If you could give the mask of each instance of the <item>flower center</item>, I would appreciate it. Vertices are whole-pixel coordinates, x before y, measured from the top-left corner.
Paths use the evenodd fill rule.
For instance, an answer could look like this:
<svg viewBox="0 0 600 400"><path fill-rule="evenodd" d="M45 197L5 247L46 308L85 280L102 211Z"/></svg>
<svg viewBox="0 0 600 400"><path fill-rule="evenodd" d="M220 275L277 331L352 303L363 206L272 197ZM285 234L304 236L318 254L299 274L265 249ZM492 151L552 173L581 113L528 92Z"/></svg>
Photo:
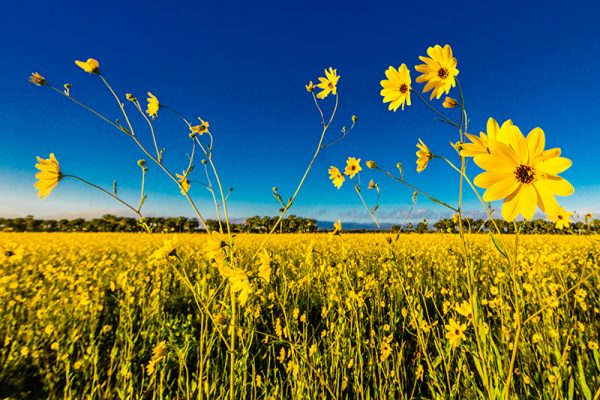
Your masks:
<svg viewBox="0 0 600 400"><path fill-rule="evenodd" d="M400 93L404 94L404 93L408 92L409 89L407 84L403 83L402 83L399 88Z"/></svg>
<svg viewBox="0 0 600 400"><path fill-rule="evenodd" d="M444 79L448 78L449 74L449 73L448 69L444 68L440 68L438 71L438 77L442 79Z"/></svg>
<svg viewBox="0 0 600 400"><path fill-rule="evenodd" d="M521 164L517 168L515 172L515 175L518 181L524 184L528 184L532 182L535 178L535 174L532 168L529 166Z"/></svg>
<svg viewBox="0 0 600 400"><path fill-rule="evenodd" d="M9 250L7 251L5 251L4 256L8 258L14 255L15 253L13 251Z"/></svg>
<svg viewBox="0 0 600 400"><path fill-rule="evenodd" d="M563 219L563 216L562 215L558 215L558 219L561 220Z"/></svg>

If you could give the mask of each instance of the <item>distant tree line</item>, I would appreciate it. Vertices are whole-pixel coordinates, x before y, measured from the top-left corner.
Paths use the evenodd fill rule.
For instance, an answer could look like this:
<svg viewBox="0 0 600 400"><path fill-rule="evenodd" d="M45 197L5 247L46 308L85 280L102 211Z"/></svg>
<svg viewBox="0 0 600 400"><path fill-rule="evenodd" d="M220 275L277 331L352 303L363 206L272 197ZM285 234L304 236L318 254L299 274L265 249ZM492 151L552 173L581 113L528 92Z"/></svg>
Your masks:
<svg viewBox="0 0 600 400"><path fill-rule="evenodd" d="M516 222L521 234L587 234L600 232L600 220L596 219L588 221L587 223L580 221L571 223L570 228L560 229L556 228L554 222L541 219L536 219L532 220L522 221ZM392 225L390 229L393 232L418 233L427 233L434 232L455 233L459 233L459 223L450 218L439 220L432 225L433 230L425 218L416 225L409 223L402 225ZM476 219L470 218L463 218L462 223L466 231L472 233L486 233L490 231L495 231L494 224L491 220ZM493 219L499 230L505 233L515 233L515 224L501 219Z"/></svg>
<svg viewBox="0 0 600 400"><path fill-rule="evenodd" d="M82 218L70 219L37 219L30 215L23 218L0 218L0 231L9 232L140 232L144 230L135 218L115 216L108 214L101 217L88 220ZM553 234L587 234L600 232L600 220L596 219L586 222L573 222L568 229L558 230L553 222L539 219L517 223L521 233L526 234L546 233ZM165 233L204 232L197 219L185 217L148 217L145 222L152 228L152 232ZM450 219L441 219L431 225L424 219L416 224L410 223L399 225L392 225L389 231L393 232L414 233L430 233L435 232L458 233L458 223ZM298 217L294 215L286 216L274 232L281 233L310 233L319 231L316 219ZM260 216L254 216L246 219L244 223L232 223L231 227L233 232L265 233L270 232L277 222L278 217ZM467 232L476 233L487 233L493 226L490 220L463 218L463 224ZM514 224L500 219L495 219L498 228L505 233L514 233ZM219 230L219 221L210 219L205 222L211 230ZM371 229L357 229L356 232L376 232Z"/></svg>
<svg viewBox="0 0 600 400"><path fill-rule="evenodd" d="M82 218L70 219L38 219L31 215L21 218L0 218L0 231L9 232L140 232L144 230L135 218L116 216L107 214L99 218L88 220ZM151 228L153 232L183 233L200 232L204 231L197 219L184 217L149 217L144 220ZM235 223L230 225L234 232L255 232L260 233L269 232L274 226L279 217L267 217L254 216L249 218L243 223ZM298 217L293 214L283 219L276 232L283 233L293 233L298 232L305 233L317 231L317 221L314 219ZM210 220L205 221L211 230L219 230L219 220Z"/></svg>

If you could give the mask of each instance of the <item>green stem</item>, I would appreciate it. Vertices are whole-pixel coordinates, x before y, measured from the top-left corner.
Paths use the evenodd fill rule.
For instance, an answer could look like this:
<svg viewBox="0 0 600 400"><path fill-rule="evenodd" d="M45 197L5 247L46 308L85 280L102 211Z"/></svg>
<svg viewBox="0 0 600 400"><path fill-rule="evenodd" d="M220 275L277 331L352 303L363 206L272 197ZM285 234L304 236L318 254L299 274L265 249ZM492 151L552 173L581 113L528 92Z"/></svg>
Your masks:
<svg viewBox="0 0 600 400"><path fill-rule="evenodd" d="M432 111L439 117L441 118L443 122L447 123L457 128L460 128L460 126L441 113L432 106L423 97L419 92L411 88L411 92L417 95L422 102Z"/></svg>

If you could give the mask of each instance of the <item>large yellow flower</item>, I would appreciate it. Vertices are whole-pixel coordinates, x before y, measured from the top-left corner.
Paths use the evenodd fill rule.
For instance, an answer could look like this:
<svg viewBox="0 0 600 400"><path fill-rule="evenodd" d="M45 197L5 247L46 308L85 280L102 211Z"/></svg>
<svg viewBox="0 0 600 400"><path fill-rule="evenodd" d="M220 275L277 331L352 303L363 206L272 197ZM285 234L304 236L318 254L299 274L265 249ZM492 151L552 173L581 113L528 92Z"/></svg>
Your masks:
<svg viewBox="0 0 600 400"><path fill-rule="evenodd" d="M470 139L471 143L466 143L462 144L460 154L464 157L481 155L481 154L489 154L488 143L491 140L497 140L504 143L508 143L510 137L514 136L519 128L513 125L512 120L508 119L500 126L496 120L490 117L487 122L487 134L481 131L479 137L471 134L465 133L466 137Z"/></svg>
<svg viewBox="0 0 600 400"><path fill-rule="evenodd" d="M157 114L160 107L160 104L157 98L150 92L147 92L148 96L147 100L148 104L146 112L150 117L155 118L157 117Z"/></svg>
<svg viewBox="0 0 600 400"><path fill-rule="evenodd" d="M37 181L34 186L38 191L38 195L42 200L49 195L56 186L63 176L60 170L59 164L53 153L50 154L48 159L42 159L38 155L36 168L41 171L35 174Z"/></svg>
<svg viewBox="0 0 600 400"><path fill-rule="evenodd" d="M428 148L420 138L417 144L419 150L416 152L417 160L416 162L417 166L417 172L421 172L427 167L428 163L432 158L432 154Z"/></svg>
<svg viewBox="0 0 600 400"><path fill-rule="evenodd" d="M484 200L489 202L503 198L502 215L505 220L512 221L520 214L527 219L531 219L535 213L536 205L545 212L551 212L559 206L554 196L568 196L574 192L573 186L566 180L557 175L570 167L573 163L568 159L560 156L561 152L560 148L545 150L545 134L541 128L534 128L525 138L519 129L515 127L506 144L498 140L488 140L488 146L490 153L474 156L474 162L485 171L477 176L473 181L476 185L487 189L483 196Z"/></svg>
<svg viewBox="0 0 600 400"><path fill-rule="evenodd" d="M351 180L355 175L361 171L362 171L362 167L360 165L361 158L356 159L355 157L349 157L346 162L347 165L346 165L345 169L344 174L349 176Z"/></svg>
<svg viewBox="0 0 600 400"><path fill-rule="evenodd" d="M384 72L388 80L382 80L380 83L383 88L380 93L383 98L384 103L390 102L388 109L395 111L401 106L403 111L406 103L409 107L411 104L410 94L411 84L410 72L403 62L397 70L391 66Z"/></svg>
<svg viewBox="0 0 600 400"><path fill-rule="evenodd" d="M85 62L77 60L75 62L77 66L78 66L86 72L92 74L98 74L100 73L99 66L99 62L92 58L90 58Z"/></svg>
<svg viewBox="0 0 600 400"><path fill-rule="evenodd" d="M571 222L569 217L573 214L560 206L552 210L547 213L547 217L555 223L555 227L558 229L568 228Z"/></svg>
<svg viewBox="0 0 600 400"><path fill-rule="evenodd" d="M457 68L457 60L453 56L452 49L447 43L443 48L439 45L427 48L427 53L429 57L420 56L419 59L425 63L414 67L417 71L423 73L415 80L420 83L427 82L423 90L424 93L432 90L430 100L434 98L439 99L444 94L448 94L451 88L456 86L456 76L459 72Z"/></svg>
<svg viewBox="0 0 600 400"><path fill-rule="evenodd" d="M329 177L332 182L336 188L340 189L345 179L338 168L333 166L330 166L329 170L328 168Z"/></svg>
<svg viewBox="0 0 600 400"><path fill-rule="evenodd" d="M340 77L337 74L337 69L329 68L324 70L326 77L318 77L320 83L315 86L323 90L319 93L317 95L318 98L323 99L327 97L331 92L333 95L337 95L337 83Z"/></svg>

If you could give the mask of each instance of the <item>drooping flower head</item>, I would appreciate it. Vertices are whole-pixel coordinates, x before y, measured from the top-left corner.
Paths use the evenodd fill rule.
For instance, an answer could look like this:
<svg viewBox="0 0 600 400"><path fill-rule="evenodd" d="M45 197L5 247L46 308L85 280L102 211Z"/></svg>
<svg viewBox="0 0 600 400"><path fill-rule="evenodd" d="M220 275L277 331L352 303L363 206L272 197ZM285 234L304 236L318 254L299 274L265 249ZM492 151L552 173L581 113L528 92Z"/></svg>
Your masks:
<svg viewBox="0 0 600 400"><path fill-rule="evenodd" d="M320 83L315 86L323 90L317 94L317 98L323 99L327 97L331 93L335 96L337 93L337 84L340 77L337 73L337 69L332 69L334 68L330 67L324 70L326 77L318 77Z"/></svg>
<svg viewBox="0 0 600 400"><path fill-rule="evenodd" d="M362 167L360 165L361 158L356 159L355 157L349 157L346 161L346 165L345 169L344 174L348 176L349 176L351 180L355 175L361 171L362 171Z"/></svg>
<svg viewBox="0 0 600 400"><path fill-rule="evenodd" d="M507 143L497 140L488 140L489 154L481 154L474 157L474 162L485 171L474 178L474 183L478 186L487 189L482 197L487 202L503 199L502 215L505 220L512 221L520 214L527 219L532 219L537 206L546 213L551 212L560 206L554 196L568 196L574 192L573 186L566 180L558 175L570 167L573 163L568 159L560 156L561 152L560 148L545 150L545 135L543 130L538 127L530 131L526 139L518 128L511 130L512 134L507 139Z"/></svg>
<svg viewBox="0 0 600 400"><path fill-rule="evenodd" d="M464 157L475 156L483 154L489 154L488 142L491 140L497 140L503 143L509 143L509 138L517 134L518 127L514 126L512 120L508 119L500 126L496 120L490 117L487 122L487 134L481 131L479 137L471 134L465 133L468 139L470 139L471 143L462 143L460 154Z"/></svg>
<svg viewBox="0 0 600 400"><path fill-rule="evenodd" d="M411 104L410 94L411 84L410 72L404 63L397 69L391 66L385 71L387 79L380 82L380 83L383 88L380 92L384 103L390 103L387 109L395 111L401 106L403 111L406 103L409 107Z"/></svg>
<svg viewBox="0 0 600 400"><path fill-rule="evenodd" d="M345 177L343 176L338 168L333 166L330 166L329 170L328 168L329 177L333 184L336 188L340 189L342 185L345 180Z"/></svg>
<svg viewBox="0 0 600 400"><path fill-rule="evenodd" d="M86 72L92 74L100 74L99 63L98 61L92 58L88 58L88 60L84 62L82 61L76 60L75 63L78 66Z"/></svg>
<svg viewBox="0 0 600 400"><path fill-rule="evenodd" d="M36 167L39 171L35 176L37 180L33 186L38 190L38 196L42 199L46 198L56 186L63 176L60 170L59 164L53 153L50 154L48 159L42 159L38 155Z"/></svg>
<svg viewBox="0 0 600 400"><path fill-rule="evenodd" d="M446 96L442 104L443 107L446 108L450 109L451 108L455 108L458 104L457 100L453 98Z"/></svg>
<svg viewBox="0 0 600 400"><path fill-rule="evenodd" d="M417 160L416 162L417 166L417 172L422 172L427 166L429 161L432 159L433 155L428 148L420 138L416 146L420 149L416 152Z"/></svg>
<svg viewBox="0 0 600 400"><path fill-rule="evenodd" d="M570 220L571 212L565 210L563 207L560 206L547 213L547 217L553 222L555 223L555 227L558 229L568 228L571 222Z"/></svg>
<svg viewBox="0 0 600 400"><path fill-rule="evenodd" d="M178 183L180 184L181 190L181 194L184 195L188 192L191 186L187 177L187 175L185 171L181 174L175 174L178 179Z"/></svg>
<svg viewBox="0 0 600 400"><path fill-rule="evenodd" d="M160 104L157 98L151 92L147 92L148 96L147 101L148 103L146 112L150 117L155 118L156 118L160 107Z"/></svg>
<svg viewBox="0 0 600 400"><path fill-rule="evenodd" d="M38 86L43 86L48 84L48 83L44 77L40 74L36 72L35 72L31 74L28 80L31 83Z"/></svg>
<svg viewBox="0 0 600 400"><path fill-rule="evenodd" d="M430 100L434 98L439 99L444 94L448 94L451 88L456 86L456 77L459 72L457 68L457 60L453 56L452 49L447 43L443 48L439 45L427 48L427 53L429 57L419 56L419 59L425 63L414 67L417 71L423 73L415 80L419 83L426 83L422 93L432 90Z"/></svg>

